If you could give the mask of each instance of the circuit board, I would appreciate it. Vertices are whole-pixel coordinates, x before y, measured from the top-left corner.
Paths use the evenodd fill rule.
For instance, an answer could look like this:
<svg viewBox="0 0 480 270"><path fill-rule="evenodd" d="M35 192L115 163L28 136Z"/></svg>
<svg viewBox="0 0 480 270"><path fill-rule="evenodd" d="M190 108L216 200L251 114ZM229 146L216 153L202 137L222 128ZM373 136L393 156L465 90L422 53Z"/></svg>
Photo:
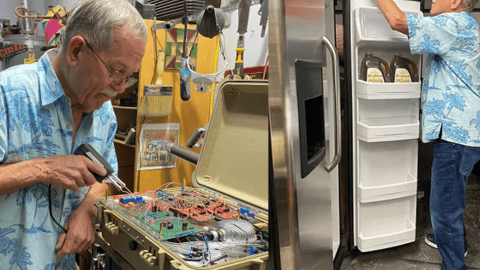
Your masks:
<svg viewBox="0 0 480 270"><path fill-rule="evenodd" d="M159 198L158 202L161 209L165 209L179 214L184 217L188 217L199 222L206 222L218 217L222 219L233 219L238 217L238 211L234 208L224 203L216 197L209 196L195 191L189 190L181 193L170 191L157 191L157 198Z"/></svg>
<svg viewBox="0 0 480 270"><path fill-rule="evenodd" d="M107 207L120 214L138 227L138 231L147 234L160 241L164 248L172 251L192 266L205 266L242 258L267 251L268 247L268 233L265 229L267 224L263 218L265 213L239 202L223 196L219 196L214 192L205 188L182 188L173 188L167 189L168 185L166 187L137 193L113 196L104 202ZM109 224L119 224L113 220ZM120 234L124 237L132 234ZM262 217L256 217L262 213Z"/></svg>
<svg viewBox="0 0 480 270"><path fill-rule="evenodd" d="M154 191L140 192L132 194L113 196L115 203L119 206L122 213L128 217L133 218L146 229L151 229L151 233L161 240L167 240L184 236L196 234L203 231L204 227L215 219L220 220L238 219L240 214L244 214L243 210L235 208L225 202L210 191L200 192L196 190L180 188L182 189L158 189Z"/></svg>
<svg viewBox="0 0 480 270"><path fill-rule="evenodd" d="M143 222L147 226L159 233L159 237L164 240L181 237L188 234L195 233L201 231L201 229L187 221L178 219L172 218L172 213L165 211L157 211L146 214L142 212L134 217Z"/></svg>

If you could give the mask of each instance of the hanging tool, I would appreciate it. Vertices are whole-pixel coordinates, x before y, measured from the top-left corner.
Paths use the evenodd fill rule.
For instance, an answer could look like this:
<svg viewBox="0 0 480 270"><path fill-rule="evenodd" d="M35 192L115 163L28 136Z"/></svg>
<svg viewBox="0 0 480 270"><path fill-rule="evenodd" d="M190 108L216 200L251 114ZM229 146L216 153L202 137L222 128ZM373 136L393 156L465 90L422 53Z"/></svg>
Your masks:
<svg viewBox="0 0 480 270"><path fill-rule="evenodd" d="M184 34L183 47L181 63L181 68L179 71L180 76L180 80L181 96L182 100L186 101L190 99L190 76L191 76L190 72L187 67L188 60L187 47L187 42L188 28L187 30L188 23L188 19L187 0L184 0L184 22L183 22L185 26L184 29Z"/></svg>
<svg viewBox="0 0 480 270"><path fill-rule="evenodd" d="M221 74L225 71L228 66L228 60L225 51L225 38L221 30L221 28L219 34L220 39L219 44L219 50L224 58L225 64L224 68L217 72L212 74L203 74L195 72L193 66L191 66L191 62L187 61L188 65L187 66L191 74L191 78L193 82L197 85L197 91L202 92L206 92L209 88L209 86L213 84L217 76Z"/></svg>
<svg viewBox="0 0 480 270"><path fill-rule="evenodd" d="M186 66L190 73L193 83L197 85L197 91L202 92L206 92L209 88L209 86L213 84L217 76L223 73L223 71L227 68L228 64L224 48L224 42L221 37L225 39L222 32L225 25L225 14L220 9L215 7L215 5L219 6L220 2L217 0L211 0L205 2L206 9L199 14L197 18L197 34L195 38L195 42L197 40L198 34L208 38L212 38L219 35L220 40L219 49L225 61L225 67L221 70L212 74L202 74L194 71L194 68L188 58ZM192 52L191 49L189 58Z"/></svg>
<svg viewBox="0 0 480 270"><path fill-rule="evenodd" d="M234 75L239 75L243 80L244 76L243 68L244 62L244 50L245 52L244 43L245 45L244 35L247 31L250 6L251 0L241 0L238 13L239 21L238 29L237 31L239 35L237 44L236 53L236 58L234 70Z"/></svg>
<svg viewBox="0 0 480 270"><path fill-rule="evenodd" d="M93 172L92 173L98 182L101 183L106 179L109 180L109 183L113 184L119 191L124 192L132 193L127 187L124 182L119 179L114 173L113 168L109 164L93 147L86 143L81 145L75 150L74 155L82 155L87 157L96 163L104 167L107 172L106 176L101 176Z"/></svg>
<svg viewBox="0 0 480 270"><path fill-rule="evenodd" d="M211 39L219 34L225 26L225 22L226 18L224 13L220 9L216 8L212 5L208 5L206 9L199 14L197 18L197 29L198 33L202 35Z"/></svg>
<svg viewBox="0 0 480 270"><path fill-rule="evenodd" d="M262 38L265 37L266 30L268 18L268 0L262 0L261 2L261 6L257 14L261 16L260 21L260 26L262 27L261 36Z"/></svg>

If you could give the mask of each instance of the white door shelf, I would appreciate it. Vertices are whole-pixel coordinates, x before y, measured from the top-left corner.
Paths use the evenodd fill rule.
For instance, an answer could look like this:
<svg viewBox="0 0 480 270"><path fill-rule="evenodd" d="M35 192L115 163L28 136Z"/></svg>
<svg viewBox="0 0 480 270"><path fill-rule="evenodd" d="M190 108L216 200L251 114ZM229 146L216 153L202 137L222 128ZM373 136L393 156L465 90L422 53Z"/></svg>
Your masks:
<svg viewBox="0 0 480 270"><path fill-rule="evenodd" d="M358 122L357 129L357 133L358 139L367 142L373 142L390 141L414 139L419 137L419 120L412 118L380 118L378 119L364 119Z"/></svg>
<svg viewBox="0 0 480 270"><path fill-rule="evenodd" d="M359 234L358 247L362 252L366 252L384 249L398 246L414 242L415 240L415 226L413 225L411 220L408 220L409 225L403 230L388 234L384 235L376 236L365 237L362 233Z"/></svg>
<svg viewBox="0 0 480 270"><path fill-rule="evenodd" d="M366 189L378 187L380 189L385 186L401 184L416 181L417 171L418 139L402 141L369 143L361 141L358 142L359 151L357 163L358 165L358 185ZM416 185L414 190L416 190Z"/></svg>
<svg viewBox="0 0 480 270"><path fill-rule="evenodd" d="M421 88L421 82L405 83L369 83L365 81L361 80L357 80L356 84L357 88L357 97L363 99L409 99L420 98Z"/></svg>
<svg viewBox="0 0 480 270"><path fill-rule="evenodd" d="M417 191L417 179L412 176L413 175L408 175L408 181L394 184L374 186L368 187L364 186L360 183L357 190L358 194L358 201L362 203L366 203L373 202L382 201L401 198L416 195Z"/></svg>
<svg viewBox="0 0 480 270"><path fill-rule="evenodd" d="M415 241L416 205L416 195L408 197L380 202L366 203L358 203L359 219L359 236L358 247L363 252L387 248Z"/></svg>

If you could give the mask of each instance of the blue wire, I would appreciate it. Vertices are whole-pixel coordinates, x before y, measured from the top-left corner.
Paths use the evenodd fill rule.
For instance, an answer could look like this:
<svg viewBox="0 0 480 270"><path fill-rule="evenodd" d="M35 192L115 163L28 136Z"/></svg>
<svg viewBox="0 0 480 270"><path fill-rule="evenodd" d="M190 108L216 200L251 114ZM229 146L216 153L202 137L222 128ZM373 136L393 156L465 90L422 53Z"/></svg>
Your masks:
<svg viewBox="0 0 480 270"><path fill-rule="evenodd" d="M186 232L184 233L180 233L182 234L175 235L175 238L184 237L182 236L191 235L196 235L196 233L192 232Z"/></svg>
<svg viewBox="0 0 480 270"><path fill-rule="evenodd" d="M207 257L212 254L209 253L208 241L208 237L207 237L204 235L202 235L202 237L206 245L205 252L206 250Z"/></svg>
<svg viewBox="0 0 480 270"><path fill-rule="evenodd" d="M166 190L167 189L169 185L173 184L177 184L180 185L182 190L184 190L184 186L180 183L174 182L170 182L172 183L168 183L165 187L164 190Z"/></svg>
<svg viewBox="0 0 480 270"><path fill-rule="evenodd" d="M150 209L150 206L148 206L144 214L145 225L147 225L147 218L146 220L148 210Z"/></svg>

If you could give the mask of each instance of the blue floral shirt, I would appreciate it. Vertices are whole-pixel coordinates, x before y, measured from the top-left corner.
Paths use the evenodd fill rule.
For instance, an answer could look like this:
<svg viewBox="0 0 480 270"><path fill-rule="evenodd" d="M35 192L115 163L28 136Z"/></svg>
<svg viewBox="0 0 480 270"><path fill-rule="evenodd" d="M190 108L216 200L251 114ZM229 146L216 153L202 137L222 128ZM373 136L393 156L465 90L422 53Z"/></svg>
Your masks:
<svg viewBox="0 0 480 270"><path fill-rule="evenodd" d="M85 114L72 146L73 121L70 100L65 94L50 62L58 52L50 49L35 64L15 66L0 73L0 164L9 164L37 158L72 154L82 143L89 143L109 162L117 174L118 166L113 141L117 126L116 118L110 102L106 102L99 110ZM61 230L52 220L49 214L48 185L43 182L13 192L0 197L0 270L15 269L28 269L39 270L46 269L75 269L74 255L66 256L61 263L56 261L55 248ZM81 188L78 192L52 186L52 197L53 215L58 222L63 225L72 213L79 205L88 191L88 187Z"/></svg>
<svg viewBox="0 0 480 270"><path fill-rule="evenodd" d="M431 17L423 17L412 15L407 15L410 49L412 54L428 54L426 72L422 87L422 120L422 141L430 142L438 138L441 130L441 139L451 142L469 146L480 147L480 49L478 24L468 11L459 13L447 13Z"/></svg>

